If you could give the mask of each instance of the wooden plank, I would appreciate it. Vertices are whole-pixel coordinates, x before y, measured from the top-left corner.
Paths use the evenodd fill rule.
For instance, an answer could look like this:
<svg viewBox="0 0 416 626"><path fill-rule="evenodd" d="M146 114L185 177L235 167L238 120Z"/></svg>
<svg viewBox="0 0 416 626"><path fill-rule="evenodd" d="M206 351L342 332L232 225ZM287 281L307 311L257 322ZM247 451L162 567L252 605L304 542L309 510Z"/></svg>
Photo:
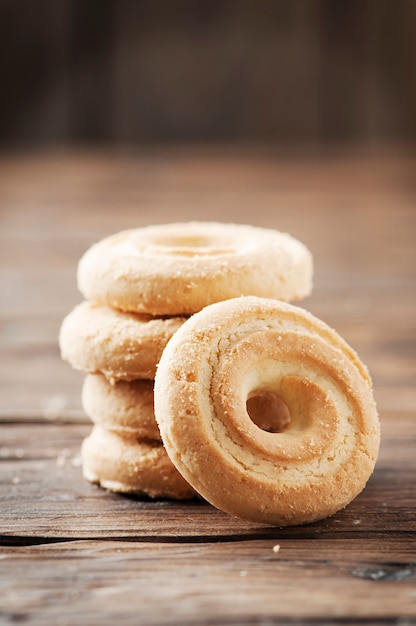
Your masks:
<svg viewBox="0 0 416 626"><path fill-rule="evenodd" d="M340 8L322 0L314 2L244 2L233 0L198 5L188 0L176 0L174 10L168 1L102 2L98 14L85 3L44 0L37 10L28 8L24 21L15 2L2 0L2 45L1 71L4 82L3 97L0 103L0 138L12 145L27 141L38 146L77 139L125 142L228 138L243 141L307 142L320 145L345 140L367 142L415 139L413 114L415 99L414 7L411 0L402 0L393 6L388 0L349 2ZM71 117L74 133L67 131Z"/></svg>
<svg viewBox="0 0 416 626"><path fill-rule="evenodd" d="M61 144L69 139L70 103L70 90L68 49L69 29L68 21L70 4L68 0L45 0L37 7L28 7L23 20L16 4L8 0L4 0L1 6L2 50L0 70L3 78L3 97L0 104L0 140L3 145L17 146Z"/></svg>
<svg viewBox="0 0 416 626"><path fill-rule="evenodd" d="M31 623L54 624L88 623L101 624L117 620L123 623L158 624L269 624L283 621L292 624L391 624L396 623L411 624L416 615L415 589L416 571L416 547L401 539L393 540L385 550L378 540L363 539L352 542L323 538L319 541L281 538L232 542L222 540L204 543L173 544L112 541L103 542L91 541L2 549L0 566L10 573L1 580L2 612L6 623L30 619Z"/></svg>
<svg viewBox="0 0 416 626"><path fill-rule="evenodd" d="M345 509L330 519L303 527L288 528L283 531L241 521L224 514L201 501L177 502L165 500L153 501L147 498L125 497L107 492L86 482L82 477L79 452L82 439L91 430L89 425L68 424L2 425L0 454L2 474L1 482L3 507L0 516L0 534L7 543L31 542L43 538L68 539L88 537L178 538L183 541L192 537L232 537L244 535L254 536L319 538L322 533L327 537L397 536L400 532L416 538L416 492L413 478L416 467L414 448L416 441L416 427L412 418L397 414L391 414L383 418L383 442L377 468L363 493Z"/></svg>
<svg viewBox="0 0 416 626"><path fill-rule="evenodd" d="M113 84L112 66L113 40L113 26L115 22L114 7L114 2L103 2L98 13L94 7L77 0L73 0L70 5L68 25L69 34L68 39L69 74L68 79L71 88L69 96L71 115L71 124L69 142L74 143L81 141L92 142L112 139L114 126L112 122Z"/></svg>
<svg viewBox="0 0 416 626"><path fill-rule="evenodd" d="M284 159L275 149L237 150L224 147L211 150L196 148L148 149L133 154L96 152L0 159L0 290L8 296L0 299L0 339L3 351L0 366L1 415L41 416L51 410L60 398L65 414L81 414L79 394L82 379L59 359L57 337L62 319L82 298L76 288L76 265L85 248L101 237L124 228L173 219L200 218L247 221L288 230L309 245L315 257L315 284L313 296L300 303L337 329L360 354L372 373L381 408L411 410L415 403L413 350L416 303L416 250L413 242L416 228L414 160L406 153L394 159L390 156L336 155L318 160L311 157ZM25 393L21 394L21 380L25 380Z"/></svg>
<svg viewBox="0 0 416 626"><path fill-rule="evenodd" d="M230 1L196 7L188 0L177 2L174 10L166 1L117 5L114 64L115 135L120 142L228 140L233 139L260 141L273 139L313 142L318 139L318 48L317 31L319 12L317 7L310 3L298 2L295 10L279 3L258 2L255 7L249 3ZM309 106L303 106L306 98Z"/></svg>
<svg viewBox="0 0 416 626"><path fill-rule="evenodd" d="M195 148L113 155L104 153L0 159L0 293L0 307L0 624L26 620L34 624L116 623L212 625L231 624L391 625L416 623L415 569L416 523L415 459L416 423L414 419L416 363L414 349L416 300L414 235L416 230L414 159L352 158L285 160L273 152L201 151ZM74 280L78 258L93 241L122 228L169 220L203 218L254 222L287 230L310 245L315 257L315 290L302 304L338 330L362 356L373 377L382 426L382 445L376 469L364 491L348 507L331 518L308 526L280 529L247 523L222 513L202 501L177 502L120 496L91 485L81 477L80 446L91 426L80 405L82 375L60 360L57 337L63 316L81 299Z"/></svg>

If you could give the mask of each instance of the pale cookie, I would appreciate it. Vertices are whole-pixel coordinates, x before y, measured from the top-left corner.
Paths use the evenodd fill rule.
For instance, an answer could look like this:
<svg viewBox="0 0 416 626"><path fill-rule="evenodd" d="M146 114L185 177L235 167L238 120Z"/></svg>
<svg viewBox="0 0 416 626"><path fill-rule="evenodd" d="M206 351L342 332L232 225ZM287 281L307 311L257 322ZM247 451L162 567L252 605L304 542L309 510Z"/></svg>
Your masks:
<svg viewBox="0 0 416 626"><path fill-rule="evenodd" d="M301 242L287 234L274 230L245 225L210 222L186 222L152 226L120 232L93 245L83 256L78 267L78 287L86 298L124 310L161 315L193 314L208 304L242 295L257 295L289 301L303 298L310 293L312 285L312 257L309 251Z"/></svg>
<svg viewBox="0 0 416 626"><path fill-rule="evenodd" d="M153 442L141 441L133 437L124 437L95 425L90 435L83 441L81 453L84 477L89 481L113 492L150 496L156 498L189 499L196 495L194 491L186 482L172 464L162 444Z"/></svg>
<svg viewBox="0 0 416 626"><path fill-rule="evenodd" d="M167 342L184 321L184 317L164 318L155 318L148 315L121 312L106 306L96 305L88 301L84 301L73 309L64 319L61 327L59 339L62 358L70 363L72 367L86 373L102 373L112 382L118 380L153 379L158 361Z"/></svg>
<svg viewBox="0 0 416 626"><path fill-rule="evenodd" d="M301 308L267 299L244 297L211 305L186 321L169 342L159 363L155 383L155 413L166 449L175 466L200 495L220 509L244 519L278 526L303 524L330 516L353 500L363 489L374 468L379 446L379 422L368 372L356 354L334 330ZM277 395L276 424L270 423L270 433L260 429L249 417L246 399L266 393ZM273 421L266 413L266 425Z"/></svg>
<svg viewBox="0 0 416 626"><path fill-rule="evenodd" d="M85 377L82 392L82 404L85 412L94 423L121 434L133 435L139 438L160 441L160 432L154 416L153 399L153 381L148 380L118 381L112 384L102 375L89 375Z"/></svg>

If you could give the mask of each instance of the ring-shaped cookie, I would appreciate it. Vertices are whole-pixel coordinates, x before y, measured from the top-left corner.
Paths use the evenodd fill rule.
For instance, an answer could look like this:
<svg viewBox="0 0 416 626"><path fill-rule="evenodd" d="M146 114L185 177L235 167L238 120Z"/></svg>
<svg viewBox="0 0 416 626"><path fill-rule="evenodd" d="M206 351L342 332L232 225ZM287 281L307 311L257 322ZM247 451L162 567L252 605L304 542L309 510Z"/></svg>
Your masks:
<svg viewBox="0 0 416 626"><path fill-rule="evenodd" d="M70 363L74 368L90 374L102 373L112 382L118 380L153 379L156 371L156 367L165 346L170 338L185 320L184 317L163 318L124 312L105 306L98 305L88 301L84 301L73 309L63 320L60 331L59 340L62 358Z"/></svg>
<svg viewBox="0 0 416 626"><path fill-rule="evenodd" d="M149 440L160 441L160 432L154 414L154 405L153 380L137 380L129 381L119 380L112 384L101 374L96 375L87 375L84 380L82 391L82 405L85 412L95 424L123 435L128 435Z"/></svg>
<svg viewBox="0 0 416 626"><path fill-rule="evenodd" d="M373 470L379 448L379 422L368 372L356 354L338 334L318 319L299 307L257 297L243 297L209 306L189 319L177 332L167 345L158 367L155 383L155 413L165 447L173 463L198 493L219 509L248 520L280 526L308 523L331 515L348 504L361 492ZM275 395L286 408L284 419L278 416L276 432L267 432L254 423L247 410L247 399L265 393Z"/></svg>
<svg viewBox="0 0 416 626"><path fill-rule="evenodd" d="M195 492L186 482L171 462L162 444L138 439L134 437L123 436L96 425L92 430L89 436L83 441L81 451L83 475L87 480L113 492L140 495L147 495L153 498L187 499L196 496Z"/></svg>
<svg viewBox="0 0 416 626"><path fill-rule="evenodd" d="M149 313L153 315L189 315L209 304L242 295L255 295L289 301L297 300L310 294L312 282L312 257L309 251L301 242L289 235L275 230L237 224L209 222L187 222L152 226L120 232L96 243L81 258L78 268L78 285L82 294L87 298L122 310Z"/></svg>

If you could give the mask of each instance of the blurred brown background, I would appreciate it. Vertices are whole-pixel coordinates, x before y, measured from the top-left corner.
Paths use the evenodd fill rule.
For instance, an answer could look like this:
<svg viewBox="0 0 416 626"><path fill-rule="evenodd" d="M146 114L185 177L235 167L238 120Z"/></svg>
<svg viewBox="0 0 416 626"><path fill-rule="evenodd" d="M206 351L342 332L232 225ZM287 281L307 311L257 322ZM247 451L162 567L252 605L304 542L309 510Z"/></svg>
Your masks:
<svg viewBox="0 0 416 626"><path fill-rule="evenodd" d="M2 94L0 101L0 142L6 147L71 145L78 142L119 144L222 141L275 142L285 145L369 144L412 144L416 138L416 0L117 0L39 0L32 2L1 0L0 23Z"/></svg>

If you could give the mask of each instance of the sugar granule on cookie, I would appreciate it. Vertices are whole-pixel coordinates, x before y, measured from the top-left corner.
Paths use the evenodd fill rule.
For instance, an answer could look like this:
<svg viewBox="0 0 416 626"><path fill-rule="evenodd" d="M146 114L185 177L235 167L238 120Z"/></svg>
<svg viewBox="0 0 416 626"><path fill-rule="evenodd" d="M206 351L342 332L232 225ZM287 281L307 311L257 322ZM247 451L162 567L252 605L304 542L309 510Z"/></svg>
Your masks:
<svg viewBox="0 0 416 626"><path fill-rule="evenodd" d="M166 343L185 320L185 317L155 317L145 314L137 314L120 311L104 305L99 305L89 301L84 301L75 307L65 318L61 326L59 340L62 358L67 361L76 369L93 374L102 373L109 381L143 379L153 379L156 371L156 367Z"/></svg>
<svg viewBox="0 0 416 626"><path fill-rule="evenodd" d="M213 222L186 222L151 226L123 231L106 238L91 246L81 258L78 268L78 286L85 298L122 310L157 315L189 315L212 303L243 295L254 295L292 301L302 299L311 292L313 270L312 255L305 245L290 235L276 230L245 225Z"/></svg>
<svg viewBox="0 0 416 626"><path fill-rule="evenodd" d="M244 519L279 526L309 523L330 516L351 502L363 489L373 470L378 453L380 436L378 416L368 371L355 352L334 330L302 308L274 300L248 296L210 305L187 320L175 334L165 349L158 367L155 383L155 413L165 447L173 463L197 492L217 508ZM288 410L272 432L264 431L250 418L246 399L265 392L275 394Z"/></svg>

